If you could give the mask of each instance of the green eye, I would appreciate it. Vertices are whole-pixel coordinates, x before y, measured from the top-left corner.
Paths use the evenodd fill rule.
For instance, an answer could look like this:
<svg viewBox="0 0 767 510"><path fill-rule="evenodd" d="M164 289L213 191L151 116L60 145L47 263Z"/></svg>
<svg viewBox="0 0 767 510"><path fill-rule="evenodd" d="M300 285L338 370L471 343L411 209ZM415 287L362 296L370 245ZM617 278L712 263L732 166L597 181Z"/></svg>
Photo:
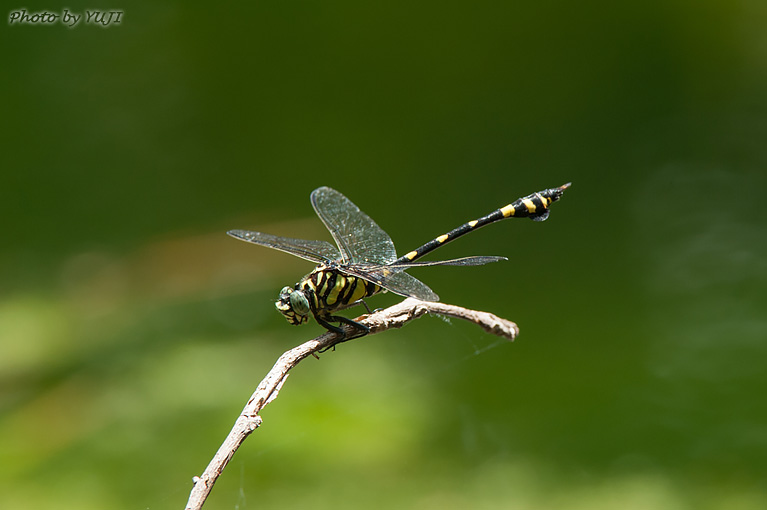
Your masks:
<svg viewBox="0 0 767 510"><path fill-rule="evenodd" d="M303 316L308 315L310 311L308 300L302 291L293 291L289 296L290 304L294 312L298 314Z"/></svg>

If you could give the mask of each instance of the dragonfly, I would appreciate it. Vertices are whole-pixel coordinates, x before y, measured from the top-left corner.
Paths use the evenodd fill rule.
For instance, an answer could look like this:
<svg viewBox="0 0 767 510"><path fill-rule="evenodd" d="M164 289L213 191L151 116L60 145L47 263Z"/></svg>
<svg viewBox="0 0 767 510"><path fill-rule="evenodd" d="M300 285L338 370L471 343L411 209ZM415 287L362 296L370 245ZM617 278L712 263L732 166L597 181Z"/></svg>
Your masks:
<svg viewBox="0 0 767 510"><path fill-rule="evenodd" d="M477 266L508 259L500 256L472 256L440 261L425 261L417 260L438 248L460 237L492 223L508 218L526 217L536 221L544 221L549 217L551 204L559 199L571 183L540 191L521 198L482 217L470 221L399 257L391 237L356 205L341 193L329 187L316 188L311 194L311 204L335 241L336 247L326 241L297 239L248 230L230 230L226 234L243 241L285 252L317 264L315 268L292 287L286 286L280 291L275 307L291 325L302 325L312 316L318 324L340 336L342 340L366 335L371 330L365 325L335 313L358 304L363 304L370 311L364 299L385 291L425 301L438 301L439 297L424 283L407 273L409 269L427 266ZM350 338L341 327L342 323L351 326L354 334Z"/></svg>

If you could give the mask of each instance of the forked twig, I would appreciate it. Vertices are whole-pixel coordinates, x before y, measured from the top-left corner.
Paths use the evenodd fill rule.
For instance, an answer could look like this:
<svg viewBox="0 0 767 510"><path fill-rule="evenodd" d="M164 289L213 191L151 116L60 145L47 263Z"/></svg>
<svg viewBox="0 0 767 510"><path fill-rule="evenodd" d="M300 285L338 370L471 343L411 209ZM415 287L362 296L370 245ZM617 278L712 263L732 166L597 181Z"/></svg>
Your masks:
<svg viewBox="0 0 767 510"><path fill-rule="evenodd" d="M261 424L262 420L258 413L270 402L276 398L291 369L305 358L334 346L342 340L336 333L327 332L322 335L304 343L282 354L273 367L259 385L248 401L229 434L201 476L194 478L194 484L185 510L197 510L201 509L213 486L236 451L246 438ZM370 328L370 334L380 333L391 328L400 328L408 322L427 314L437 314L467 320L476 324L490 333L513 341L520 331L515 323L486 312L471 310L457 306L436 302L426 302L409 298L397 304L356 320ZM355 332L351 326L343 326L348 333Z"/></svg>

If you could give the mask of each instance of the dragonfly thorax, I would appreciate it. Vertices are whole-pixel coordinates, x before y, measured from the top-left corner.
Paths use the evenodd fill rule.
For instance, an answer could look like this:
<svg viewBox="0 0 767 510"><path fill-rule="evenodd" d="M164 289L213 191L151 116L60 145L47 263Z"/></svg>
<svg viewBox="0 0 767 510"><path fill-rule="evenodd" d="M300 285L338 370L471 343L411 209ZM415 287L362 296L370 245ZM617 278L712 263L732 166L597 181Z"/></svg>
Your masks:
<svg viewBox="0 0 767 510"><path fill-rule="evenodd" d="M328 320L334 311L352 306L362 299L381 292L383 288L362 278L345 273L336 262L319 264L314 270L293 287L283 287L275 304L278 311L283 314L288 322L294 325L299 325L308 321L310 314L319 320Z"/></svg>
<svg viewBox="0 0 767 510"><path fill-rule="evenodd" d="M299 325L308 321L310 310L309 300L302 290L292 288L285 285L280 292L278 299L275 303L276 308L286 319L290 324Z"/></svg>

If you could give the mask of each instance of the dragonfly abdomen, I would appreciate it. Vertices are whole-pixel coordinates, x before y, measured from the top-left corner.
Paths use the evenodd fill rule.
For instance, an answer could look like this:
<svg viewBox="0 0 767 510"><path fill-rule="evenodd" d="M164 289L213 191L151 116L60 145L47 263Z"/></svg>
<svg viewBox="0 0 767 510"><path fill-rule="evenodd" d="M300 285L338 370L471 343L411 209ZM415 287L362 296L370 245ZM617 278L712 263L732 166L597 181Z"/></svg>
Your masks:
<svg viewBox="0 0 767 510"><path fill-rule="evenodd" d="M571 185L569 183L562 186L541 191L516 200L510 204L498 209L483 217L468 222L440 236L397 259L393 264L402 264L415 261L439 247L470 232L492 223L511 217L528 217L537 221L542 221L548 218L550 205L559 199L564 191Z"/></svg>

